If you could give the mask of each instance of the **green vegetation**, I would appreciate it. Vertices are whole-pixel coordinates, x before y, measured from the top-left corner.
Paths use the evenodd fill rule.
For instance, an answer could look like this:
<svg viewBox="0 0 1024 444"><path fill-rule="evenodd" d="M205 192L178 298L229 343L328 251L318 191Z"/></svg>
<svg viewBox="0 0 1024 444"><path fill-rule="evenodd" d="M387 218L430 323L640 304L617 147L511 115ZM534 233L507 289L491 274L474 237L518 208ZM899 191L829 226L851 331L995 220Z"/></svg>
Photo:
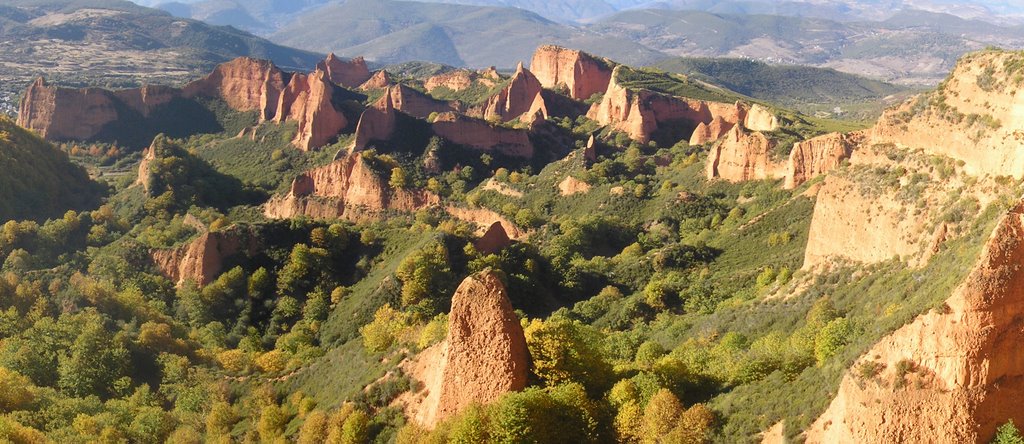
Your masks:
<svg viewBox="0 0 1024 444"><path fill-rule="evenodd" d="M617 71L619 83L626 88L637 89L645 89L665 94L695 99L726 103L733 103L744 98L739 94L679 75L670 74L663 71L647 68L636 69L621 64Z"/></svg>
<svg viewBox="0 0 1024 444"><path fill-rule="evenodd" d="M62 214L69 209L85 209L97 206L104 188L91 180L83 169L72 164L66 155L50 144L18 126L7 117L0 117L0 172L0 221L15 219L30 219L41 220Z"/></svg>

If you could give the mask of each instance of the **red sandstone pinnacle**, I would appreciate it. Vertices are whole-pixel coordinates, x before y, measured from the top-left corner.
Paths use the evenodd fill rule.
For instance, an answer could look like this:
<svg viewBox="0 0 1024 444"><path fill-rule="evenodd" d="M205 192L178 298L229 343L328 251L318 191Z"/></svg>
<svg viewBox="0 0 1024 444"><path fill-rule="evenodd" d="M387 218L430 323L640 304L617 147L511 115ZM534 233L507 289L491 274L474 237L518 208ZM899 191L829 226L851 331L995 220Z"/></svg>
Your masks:
<svg viewBox="0 0 1024 444"><path fill-rule="evenodd" d="M332 53L330 53L325 60L320 62L315 69L328 73L329 81L347 88L354 88L358 87L366 82L371 78L371 74L363 57L357 57L348 61L341 60Z"/></svg>
<svg viewBox="0 0 1024 444"><path fill-rule="evenodd" d="M565 87L568 91L569 97L578 100L585 100L598 93L603 93L608 87L612 73L609 62L600 60L584 52L548 45L538 47L533 56L530 65L531 70L545 88L554 89Z"/></svg>

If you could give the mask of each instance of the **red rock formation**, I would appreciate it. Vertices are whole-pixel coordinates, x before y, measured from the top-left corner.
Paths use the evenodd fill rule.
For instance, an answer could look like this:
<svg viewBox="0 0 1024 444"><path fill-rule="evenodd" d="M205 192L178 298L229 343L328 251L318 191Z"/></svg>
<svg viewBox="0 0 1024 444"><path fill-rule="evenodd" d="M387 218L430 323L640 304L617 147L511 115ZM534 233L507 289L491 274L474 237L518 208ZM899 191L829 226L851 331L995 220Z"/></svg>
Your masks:
<svg viewBox="0 0 1024 444"><path fill-rule="evenodd" d="M690 140L690 145L700 145L717 140L727 133L736 124L725 121L721 116L715 116L709 124L701 122L694 131Z"/></svg>
<svg viewBox="0 0 1024 444"><path fill-rule="evenodd" d="M433 428L437 423L453 416L472 404L490 404L506 393L522 390L527 384L529 356L523 329L511 306L504 284L495 272L489 269L464 279L452 299L452 309L449 315L448 336L443 342L422 352L417 362L403 364L412 376L424 383L425 395L409 403L405 409L411 418L427 428Z"/></svg>
<svg viewBox="0 0 1024 444"><path fill-rule="evenodd" d="M439 198L431 193L419 190L391 189L385 178L381 177L368 166L359 153L352 153L323 167L311 170L296 178L289 193L283 196L274 196L264 207L264 214L270 218L291 218L301 216L319 219L342 218L352 220L369 220L378 218L390 211L410 212L439 203Z"/></svg>
<svg viewBox="0 0 1024 444"><path fill-rule="evenodd" d="M371 78L371 74L363 57L357 57L348 61L344 61L335 56L335 54L330 53L325 60L319 63L315 69L327 73L328 79L332 82L347 88L354 88L358 87L366 82Z"/></svg>
<svg viewBox="0 0 1024 444"><path fill-rule="evenodd" d="M457 144L467 146L485 152L495 152L514 157L531 158L535 152L527 131L494 126L485 121L453 113L447 112L438 116L432 125L433 130L437 135Z"/></svg>
<svg viewBox="0 0 1024 444"><path fill-rule="evenodd" d="M389 140L395 132L397 117L391 94L386 94L364 111L357 124L352 151L360 151L366 149L374 141L382 141Z"/></svg>
<svg viewBox="0 0 1024 444"><path fill-rule="evenodd" d="M540 112L542 120L547 118L547 108L541 95L542 87L538 79L520 63L515 73L506 87L496 95L488 99L484 106L483 117L488 120L494 119L506 122L525 116L531 119Z"/></svg>
<svg viewBox="0 0 1024 444"><path fill-rule="evenodd" d="M1019 265L1024 262L1024 203L1019 203L999 221L972 272L940 309L933 309L885 338L859 359L856 366L872 365L881 368L880 374L860 379L855 371L846 375L833 402L807 432L807 443L851 442L917 442L984 443L992 439L998 426L1010 419L1019 424L1024 422L1020 401L1024 395L1024 356L1018 350L1024 338L1024 270ZM912 372L900 371L900 366L913 368Z"/></svg>
<svg viewBox="0 0 1024 444"><path fill-rule="evenodd" d="M506 247L511 245L512 241L499 221L495 221L486 231L481 237L474 242L474 246L476 250L483 254L493 254L499 252Z"/></svg>
<svg viewBox="0 0 1024 444"><path fill-rule="evenodd" d="M385 94L373 105L382 109L384 106L382 102L386 100L390 100L394 109L415 117L423 119L428 117L431 113L440 113L454 110L448 103L434 99L416 90L402 84L390 86Z"/></svg>
<svg viewBox="0 0 1024 444"><path fill-rule="evenodd" d="M276 122L292 121L297 122L298 128L292 143L305 152L325 145L348 125L348 121L342 111L336 108L332 100L334 88L325 72L318 70L309 75L299 74L293 75L286 89L281 93L275 118Z"/></svg>
<svg viewBox="0 0 1024 444"><path fill-rule="evenodd" d="M748 133L737 124L712 149L709 155L706 173L708 179L722 179L733 182L774 178L782 176L783 165L772 162L770 156L775 144L763 134L758 132Z"/></svg>
<svg viewBox="0 0 1024 444"><path fill-rule="evenodd" d="M795 188L818 175L823 174L839 166L842 161L849 158L856 145L850 136L838 133L832 133L800 142L795 144L790 154L784 188L789 189Z"/></svg>
<svg viewBox="0 0 1024 444"><path fill-rule="evenodd" d="M233 229L222 232L205 232L194 240L178 248L166 250L153 250L150 254L153 261L156 266L164 276L173 281L180 287L191 281L200 286L205 286L214 280L223 271L224 261L232 256L239 254L254 254L259 247L256 238L249 233L238 229Z"/></svg>
<svg viewBox="0 0 1024 444"><path fill-rule="evenodd" d="M559 183L558 187L561 196L568 196L585 193L589 192L592 186L572 176L567 176L563 181Z"/></svg>
<svg viewBox="0 0 1024 444"><path fill-rule="evenodd" d="M443 87L455 92L463 90L470 87L480 76L476 72L463 69L458 69L430 77L424 83L425 90L432 93L435 89Z"/></svg>
<svg viewBox="0 0 1024 444"><path fill-rule="evenodd" d="M285 90L290 76L282 71L269 61L242 57L218 66L211 74L204 78L190 83L183 88L183 96L187 98L198 96L221 98L233 109L243 111L259 110L261 121L275 118L281 93Z"/></svg>
<svg viewBox="0 0 1024 444"><path fill-rule="evenodd" d="M118 110L118 103L144 116L148 116L153 109L169 102L180 95L175 89L158 86L146 86L132 90L110 91L96 88L72 89L49 86L41 76L25 92L19 106L18 125L29 129L50 140L84 140L94 137L107 125L122 117Z"/></svg>
<svg viewBox="0 0 1024 444"><path fill-rule="evenodd" d="M388 88L394 84L393 80L388 72L384 70L379 70L368 80L358 87L361 90L371 90Z"/></svg>
<svg viewBox="0 0 1024 444"><path fill-rule="evenodd" d="M754 104L747 113L743 121L746 128L753 131L769 132L778 129L779 125L778 117L769 109L759 104Z"/></svg>
<svg viewBox="0 0 1024 444"><path fill-rule="evenodd" d="M496 221L501 224L506 234L513 240L523 238L527 233L518 227L512 222L498 213L494 211L484 208L467 208L452 206L444 208L448 214L455 218L475 224L479 228L478 235L483 235L490 226Z"/></svg>
<svg viewBox="0 0 1024 444"><path fill-rule="evenodd" d="M546 45L538 48L533 55L530 68L545 88L556 89L563 86L567 88L569 97L578 100L586 100L595 94L604 92L607 88L612 77L612 70L608 61L598 59L586 53L555 46Z"/></svg>
<svg viewBox="0 0 1024 444"><path fill-rule="evenodd" d="M594 104L588 112L588 117L603 125L610 125L615 129L626 133L635 140L646 143L662 123L669 122L688 121L696 128L700 123L711 124L716 116L731 125L741 121L747 115L744 106L740 103L728 104L676 97L645 90L629 90L616 81L621 68L617 66L601 102Z"/></svg>

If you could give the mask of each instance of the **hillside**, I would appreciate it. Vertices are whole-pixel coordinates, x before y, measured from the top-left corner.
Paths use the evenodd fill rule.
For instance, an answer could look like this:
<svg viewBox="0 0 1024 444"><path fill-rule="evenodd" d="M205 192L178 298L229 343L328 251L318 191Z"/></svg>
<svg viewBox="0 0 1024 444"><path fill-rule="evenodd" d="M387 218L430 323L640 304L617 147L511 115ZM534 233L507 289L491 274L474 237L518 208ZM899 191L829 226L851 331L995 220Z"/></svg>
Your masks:
<svg viewBox="0 0 1024 444"><path fill-rule="evenodd" d="M274 41L304 49L323 52L331 51L344 56L362 55L379 63L399 63L417 59L459 66L514 68L516 61L528 59L534 48L548 42L591 50L605 56L636 64L650 63L662 57L659 53L626 39L610 37L550 21L530 12L519 9L395 1L352 0L342 3L327 5L302 14L269 37Z"/></svg>
<svg viewBox="0 0 1024 444"><path fill-rule="evenodd" d="M511 72L406 63L401 73L370 72L363 60L324 59L312 73L287 72L267 61L238 58L179 89L156 86L121 91L57 88L39 80L27 91L20 122L48 138L65 140L77 159L93 155L129 174L111 179L113 193L101 208L42 223L5 224L0 239L0 388L0 440L86 442L114 437L131 442L712 442L990 442L1024 420L1016 401L1024 391L1024 368L1016 351L1023 340L1024 158L1017 140L1024 127L1017 108L1024 53L988 49L962 58L941 86L885 111L873 126L810 116L691 76L641 68L565 47L542 45ZM198 101L212 125L153 137L141 155L103 143L145 122L145 129L175 128L188 119L159 111L176 100Z"/></svg>
<svg viewBox="0 0 1024 444"><path fill-rule="evenodd" d="M103 189L89 178L84 170L72 164L66 155L53 146L19 127L7 118L0 118L0 169L5 172L0 177L0 221L17 220L41 220L61 216L68 210L92 209L98 206Z"/></svg>
<svg viewBox="0 0 1024 444"><path fill-rule="evenodd" d="M318 55L281 46L232 28L212 26L199 21L176 18L163 11L141 7L127 1L113 0L5 0L0 3L0 104L5 112L11 112L16 96L33 78L43 75L55 82L69 86L103 85L110 87L138 86L143 78L148 83L180 83L212 69L216 64L241 56L249 56L271 59L285 67L309 69L320 59Z"/></svg>
<svg viewBox="0 0 1024 444"><path fill-rule="evenodd" d="M653 65L665 71L683 74L722 86L748 96L793 108L812 115L818 113L846 119L865 120L876 118L883 109L906 97L909 89L897 85L828 69L791 65L771 65L761 62L745 59L709 58L672 58Z"/></svg>

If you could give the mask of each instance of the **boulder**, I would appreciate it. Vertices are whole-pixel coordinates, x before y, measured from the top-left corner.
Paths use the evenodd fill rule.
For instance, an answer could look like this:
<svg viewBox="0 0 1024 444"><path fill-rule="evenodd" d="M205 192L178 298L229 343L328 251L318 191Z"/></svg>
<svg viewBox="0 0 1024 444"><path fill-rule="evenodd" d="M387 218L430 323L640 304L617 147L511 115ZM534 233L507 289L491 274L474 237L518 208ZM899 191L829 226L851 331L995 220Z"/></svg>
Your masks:
<svg viewBox="0 0 1024 444"><path fill-rule="evenodd" d="M563 87L567 89L569 97L578 100L585 100L598 93L602 93L607 89L612 76L611 63L605 60L601 60L581 51L568 49L556 46L546 45L538 48L534 53L530 64L530 68L545 88L556 89Z"/></svg>

